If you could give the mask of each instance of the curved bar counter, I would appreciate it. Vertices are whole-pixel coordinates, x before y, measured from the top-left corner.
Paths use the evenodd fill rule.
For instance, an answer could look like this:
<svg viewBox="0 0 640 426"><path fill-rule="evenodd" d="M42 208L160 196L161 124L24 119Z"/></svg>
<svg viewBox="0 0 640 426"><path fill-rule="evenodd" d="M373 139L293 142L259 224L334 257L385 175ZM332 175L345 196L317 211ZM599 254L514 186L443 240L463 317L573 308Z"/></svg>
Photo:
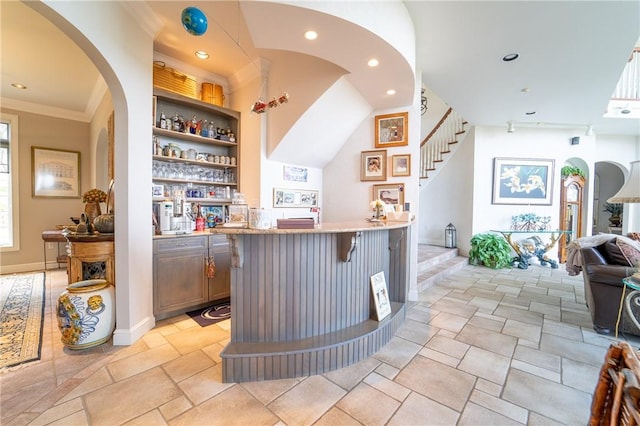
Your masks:
<svg viewBox="0 0 640 426"><path fill-rule="evenodd" d="M377 351L390 341L405 318L409 271L409 222L391 223L384 225L362 222L350 224L324 224L311 229L271 229L263 230L219 227L212 229L211 233L227 234L230 241L232 256L231 287L231 340L221 354L224 382L241 382L289 378L319 374L344 367L364 359ZM370 276L384 270L392 313L381 321L377 321L370 288Z"/></svg>

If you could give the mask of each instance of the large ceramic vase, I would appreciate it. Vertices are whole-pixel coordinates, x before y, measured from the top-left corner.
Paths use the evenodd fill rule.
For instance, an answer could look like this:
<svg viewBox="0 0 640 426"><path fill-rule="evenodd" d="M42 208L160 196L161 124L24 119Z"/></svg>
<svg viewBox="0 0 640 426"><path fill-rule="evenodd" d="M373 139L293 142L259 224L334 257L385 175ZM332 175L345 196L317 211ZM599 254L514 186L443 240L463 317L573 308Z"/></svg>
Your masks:
<svg viewBox="0 0 640 426"><path fill-rule="evenodd" d="M74 283L67 286L67 290L59 296L57 306L57 316L58 326L62 335L61 342L70 349L83 349L99 345L110 339L115 327L115 292L112 284L103 279L93 279Z"/></svg>

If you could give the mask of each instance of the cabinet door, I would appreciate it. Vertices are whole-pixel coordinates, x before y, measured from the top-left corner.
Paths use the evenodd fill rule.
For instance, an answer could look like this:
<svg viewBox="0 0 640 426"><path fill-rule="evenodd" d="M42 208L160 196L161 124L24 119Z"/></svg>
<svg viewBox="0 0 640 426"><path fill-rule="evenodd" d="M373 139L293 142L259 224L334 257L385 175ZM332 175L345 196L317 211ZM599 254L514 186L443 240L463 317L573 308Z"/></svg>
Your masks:
<svg viewBox="0 0 640 426"><path fill-rule="evenodd" d="M215 263L216 269L214 277L209 279L209 301L217 300L230 297L230 249L228 239L223 235L211 235L210 239L209 254Z"/></svg>
<svg viewBox="0 0 640 426"><path fill-rule="evenodd" d="M205 271L207 252L206 248L196 250L169 252L164 252L154 255L154 314L158 315L186 309L208 301L208 284Z"/></svg>

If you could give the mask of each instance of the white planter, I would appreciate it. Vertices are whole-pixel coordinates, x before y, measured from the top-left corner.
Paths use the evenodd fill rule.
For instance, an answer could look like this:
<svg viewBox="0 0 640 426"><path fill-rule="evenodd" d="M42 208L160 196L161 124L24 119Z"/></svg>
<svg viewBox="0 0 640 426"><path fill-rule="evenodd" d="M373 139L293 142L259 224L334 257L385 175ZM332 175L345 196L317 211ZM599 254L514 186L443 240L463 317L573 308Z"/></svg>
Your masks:
<svg viewBox="0 0 640 426"><path fill-rule="evenodd" d="M112 284L103 279L93 279L74 283L67 286L67 290L59 296L57 306L57 314L58 326L62 335L61 339L64 345L71 349L83 349L99 345L110 339L115 327L115 292Z"/></svg>

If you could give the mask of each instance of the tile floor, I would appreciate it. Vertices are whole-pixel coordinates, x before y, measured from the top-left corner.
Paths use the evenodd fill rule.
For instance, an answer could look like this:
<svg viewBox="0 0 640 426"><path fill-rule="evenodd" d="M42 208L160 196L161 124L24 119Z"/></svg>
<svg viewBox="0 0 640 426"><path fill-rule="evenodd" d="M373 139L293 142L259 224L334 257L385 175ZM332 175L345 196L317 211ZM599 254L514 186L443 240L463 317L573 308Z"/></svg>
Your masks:
<svg viewBox="0 0 640 426"><path fill-rule="evenodd" d="M594 334L586 307L581 276L571 278L563 269L553 270L535 265L526 270L495 270L467 265L439 284L422 292L419 301L411 304L405 324L389 344L373 356L353 366L322 375L294 379L236 384L222 384L219 352L228 341L230 321L202 328L185 315L163 321L131 347L114 347L109 343L83 351L70 351L61 344L52 306L67 283L64 270L47 272L47 299L42 361L0 375L1 407L0 423L7 426L16 425L338 425L585 425L588 420L591 397L606 350L614 337ZM628 337L637 348L640 340Z"/></svg>

